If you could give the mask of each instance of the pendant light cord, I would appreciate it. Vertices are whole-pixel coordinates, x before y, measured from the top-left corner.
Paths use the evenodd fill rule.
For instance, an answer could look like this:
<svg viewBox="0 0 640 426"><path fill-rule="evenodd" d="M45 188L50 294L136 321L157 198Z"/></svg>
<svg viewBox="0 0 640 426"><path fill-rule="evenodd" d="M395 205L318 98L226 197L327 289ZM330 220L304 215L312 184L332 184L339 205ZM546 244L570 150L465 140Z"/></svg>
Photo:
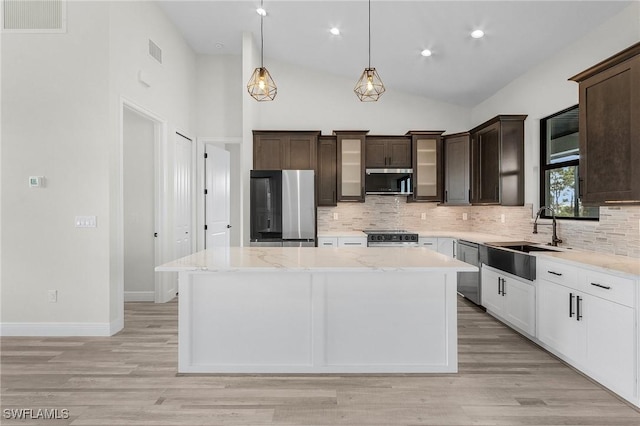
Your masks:
<svg viewBox="0 0 640 426"><path fill-rule="evenodd" d="M264 16L261 14L260 13L261 25L261 68L264 68L264 60L263 62L264 56L264 52L263 54L264 46L263 27L263 20ZM261 0L261 7L264 11L263 4L263 0Z"/></svg>
<svg viewBox="0 0 640 426"><path fill-rule="evenodd" d="M371 68L371 0L369 0L368 8L369 6L368 15L369 35L369 68Z"/></svg>

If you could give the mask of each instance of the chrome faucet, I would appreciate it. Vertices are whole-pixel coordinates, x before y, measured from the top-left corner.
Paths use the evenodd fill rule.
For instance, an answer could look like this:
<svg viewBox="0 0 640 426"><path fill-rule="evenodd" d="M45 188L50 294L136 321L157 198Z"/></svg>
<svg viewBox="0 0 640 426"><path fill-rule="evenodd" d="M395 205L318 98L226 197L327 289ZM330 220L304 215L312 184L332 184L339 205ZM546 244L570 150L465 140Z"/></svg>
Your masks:
<svg viewBox="0 0 640 426"><path fill-rule="evenodd" d="M538 225L537 221L543 211L546 209L550 210L552 213L552 241L547 245L556 246L564 241L562 239L558 238L557 233L557 225L555 213L555 210L551 207L542 206L538 211L535 218L533 228L533 234L538 234L537 227ZM547 225L545 224L539 224L542 225Z"/></svg>

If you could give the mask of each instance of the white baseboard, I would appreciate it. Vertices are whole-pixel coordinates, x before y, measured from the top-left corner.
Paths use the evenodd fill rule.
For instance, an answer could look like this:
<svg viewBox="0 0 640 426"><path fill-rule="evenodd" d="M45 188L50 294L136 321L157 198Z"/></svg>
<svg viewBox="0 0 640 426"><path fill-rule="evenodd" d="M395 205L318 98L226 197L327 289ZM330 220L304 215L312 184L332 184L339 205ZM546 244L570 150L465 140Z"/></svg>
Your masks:
<svg viewBox="0 0 640 426"><path fill-rule="evenodd" d="M115 320L110 323L110 336L114 335L120 331L124 328L124 318L122 317L116 320Z"/></svg>
<svg viewBox="0 0 640 426"><path fill-rule="evenodd" d="M118 320L113 323L53 323L0 323L0 336L34 336L51 337L74 336L112 336L112 330L118 327Z"/></svg>
<svg viewBox="0 0 640 426"><path fill-rule="evenodd" d="M155 302L155 291L124 291L124 302Z"/></svg>

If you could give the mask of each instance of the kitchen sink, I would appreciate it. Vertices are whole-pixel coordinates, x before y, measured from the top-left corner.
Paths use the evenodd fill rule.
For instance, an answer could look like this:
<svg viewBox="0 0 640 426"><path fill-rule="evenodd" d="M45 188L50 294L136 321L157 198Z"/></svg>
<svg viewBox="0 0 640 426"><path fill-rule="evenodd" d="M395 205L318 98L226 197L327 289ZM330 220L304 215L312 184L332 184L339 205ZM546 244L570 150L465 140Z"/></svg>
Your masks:
<svg viewBox="0 0 640 426"><path fill-rule="evenodd" d="M554 252L559 251L558 249L550 246L546 246L537 244L532 244L529 242L500 242L496 243L486 243L489 245L508 249L526 253L535 252Z"/></svg>
<svg viewBox="0 0 640 426"><path fill-rule="evenodd" d="M536 277L535 273L536 257L531 254L532 252L559 251L558 249L553 247L535 244L525 241L517 241L513 242L497 242L487 243L479 245L480 262L482 263L505 272L507 272L525 279L533 281Z"/></svg>

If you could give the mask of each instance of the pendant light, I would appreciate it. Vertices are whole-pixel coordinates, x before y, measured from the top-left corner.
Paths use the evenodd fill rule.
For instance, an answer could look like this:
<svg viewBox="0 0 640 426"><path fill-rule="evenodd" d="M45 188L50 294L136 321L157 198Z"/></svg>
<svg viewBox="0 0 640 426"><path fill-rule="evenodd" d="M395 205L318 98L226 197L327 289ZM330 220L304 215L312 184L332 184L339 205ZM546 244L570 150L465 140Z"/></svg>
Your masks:
<svg viewBox="0 0 640 426"><path fill-rule="evenodd" d="M258 13L260 14L261 26L261 60L260 67L255 69L248 83L247 88L250 95L258 101L273 101L277 93L277 88L268 70L264 66L264 60L263 49L264 45L263 28L263 19L265 14L263 7L263 0L261 0L261 6Z"/></svg>
<svg viewBox="0 0 640 426"><path fill-rule="evenodd" d="M375 68L371 67L371 0L369 0L369 65L363 72L356 85L354 91L358 97L362 102L377 101L386 90Z"/></svg>

